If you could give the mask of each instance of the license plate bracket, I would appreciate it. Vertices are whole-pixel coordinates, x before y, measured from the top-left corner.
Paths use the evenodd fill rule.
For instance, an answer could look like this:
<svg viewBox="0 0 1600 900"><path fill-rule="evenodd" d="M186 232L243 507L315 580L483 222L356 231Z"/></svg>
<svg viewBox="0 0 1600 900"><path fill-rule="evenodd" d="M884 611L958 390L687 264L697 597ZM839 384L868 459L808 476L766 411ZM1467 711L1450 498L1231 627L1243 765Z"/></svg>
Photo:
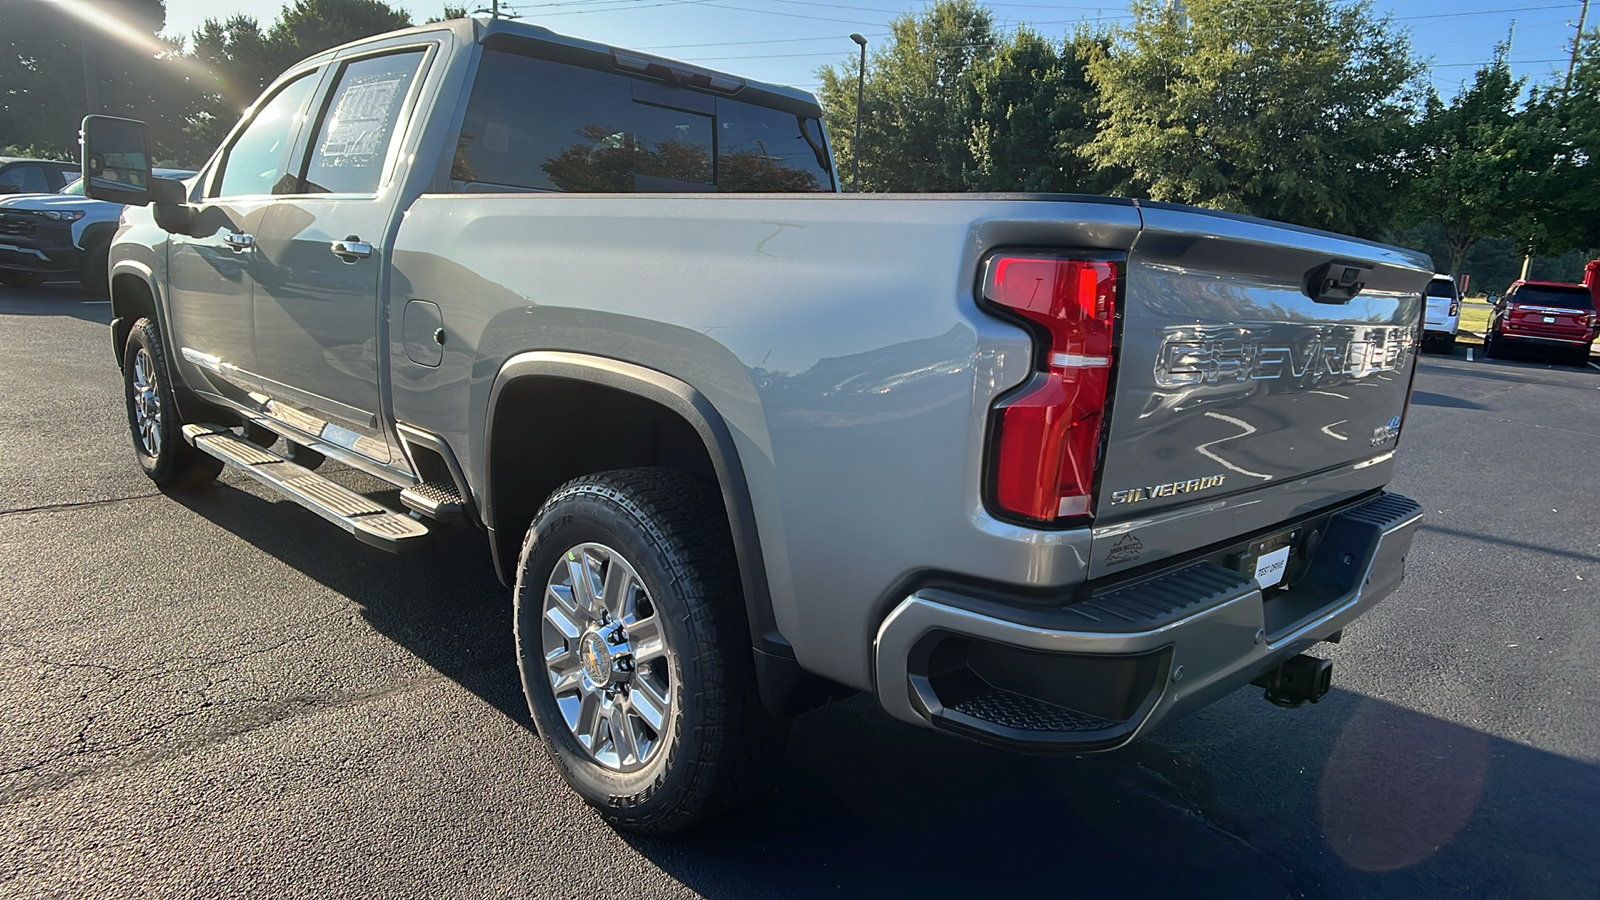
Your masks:
<svg viewBox="0 0 1600 900"><path fill-rule="evenodd" d="M1278 588L1286 588L1285 577L1297 555L1297 547L1300 531L1296 529L1252 541L1248 549L1235 557L1234 564L1237 570L1246 576L1255 578L1263 591L1268 591Z"/></svg>

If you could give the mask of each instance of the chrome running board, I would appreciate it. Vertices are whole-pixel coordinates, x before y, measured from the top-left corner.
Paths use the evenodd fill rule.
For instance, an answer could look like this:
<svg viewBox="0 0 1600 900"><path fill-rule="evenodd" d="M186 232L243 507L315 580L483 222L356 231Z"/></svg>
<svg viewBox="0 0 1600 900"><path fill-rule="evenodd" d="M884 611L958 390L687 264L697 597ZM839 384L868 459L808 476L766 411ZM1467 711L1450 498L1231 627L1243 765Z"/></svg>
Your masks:
<svg viewBox="0 0 1600 900"><path fill-rule="evenodd" d="M427 527L410 516L390 509L288 460L272 451L259 447L220 425L190 424L183 427L184 438L197 449L219 459L229 466L277 491L306 509L339 526L364 543L395 553L411 550L426 543L429 532Z"/></svg>

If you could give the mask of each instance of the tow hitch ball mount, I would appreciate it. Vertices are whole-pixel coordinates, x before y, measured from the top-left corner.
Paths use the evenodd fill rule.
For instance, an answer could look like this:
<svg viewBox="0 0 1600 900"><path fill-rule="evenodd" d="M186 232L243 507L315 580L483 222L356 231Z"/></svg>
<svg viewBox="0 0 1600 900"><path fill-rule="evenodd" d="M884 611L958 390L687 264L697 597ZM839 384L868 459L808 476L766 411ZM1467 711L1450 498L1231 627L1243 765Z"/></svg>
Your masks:
<svg viewBox="0 0 1600 900"><path fill-rule="evenodd" d="M1332 661L1301 654L1290 659L1278 667L1264 672L1250 683L1265 689L1265 699L1276 705L1287 708L1298 708L1306 702L1317 703L1328 693L1331 685Z"/></svg>

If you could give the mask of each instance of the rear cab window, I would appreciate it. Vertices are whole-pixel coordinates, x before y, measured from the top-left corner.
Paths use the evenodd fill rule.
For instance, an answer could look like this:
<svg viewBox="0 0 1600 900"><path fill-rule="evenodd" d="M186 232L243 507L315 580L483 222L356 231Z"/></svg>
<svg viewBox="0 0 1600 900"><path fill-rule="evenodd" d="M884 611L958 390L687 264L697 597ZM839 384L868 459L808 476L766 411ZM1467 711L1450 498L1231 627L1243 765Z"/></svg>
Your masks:
<svg viewBox="0 0 1600 900"><path fill-rule="evenodd" d="M486 48L472 89L451 168L452 180L461 186L573 192L829 192L833 190L820 124L817 119L713 94L666 86L652 80Z"/></svg>

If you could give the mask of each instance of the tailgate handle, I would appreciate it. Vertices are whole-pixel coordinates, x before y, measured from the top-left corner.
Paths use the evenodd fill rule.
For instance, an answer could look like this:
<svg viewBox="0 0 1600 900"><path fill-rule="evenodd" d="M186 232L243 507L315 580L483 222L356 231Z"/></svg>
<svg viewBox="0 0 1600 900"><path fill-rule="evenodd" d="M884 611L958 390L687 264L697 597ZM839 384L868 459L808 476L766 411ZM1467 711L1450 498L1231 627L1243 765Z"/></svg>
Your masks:
<svg viewBox="0 0 1600 900"><path fill-rule="evenodd" d="M1362 291L1371 273L1371 268L1358 263L1336 260L1332 260L1307 272L1303 287L1304 293L1316 303L1345 304Z"/></svg>

